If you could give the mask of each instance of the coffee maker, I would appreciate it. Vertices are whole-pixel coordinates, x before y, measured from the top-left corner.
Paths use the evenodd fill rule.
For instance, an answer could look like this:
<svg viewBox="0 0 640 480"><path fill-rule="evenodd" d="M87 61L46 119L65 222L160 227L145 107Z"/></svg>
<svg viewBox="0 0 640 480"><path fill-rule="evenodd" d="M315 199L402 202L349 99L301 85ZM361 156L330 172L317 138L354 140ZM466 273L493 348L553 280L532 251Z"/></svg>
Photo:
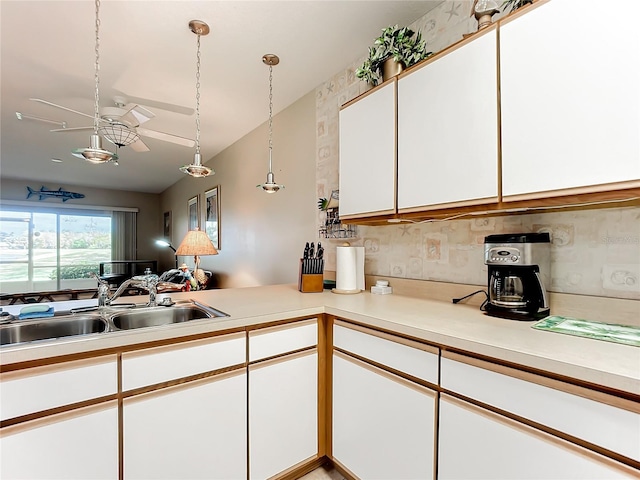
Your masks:
<svg viewBox="0 0 640 480"><path fill-rule="evenodd" d="M485 237L485 263L488 267L488 283L489 299L485 307L488 315L505 318L521 320L536 320L549 315L549 303L546 289L550 276L550 237L548 233L524 233L520 234L498 234Z"/></svg>

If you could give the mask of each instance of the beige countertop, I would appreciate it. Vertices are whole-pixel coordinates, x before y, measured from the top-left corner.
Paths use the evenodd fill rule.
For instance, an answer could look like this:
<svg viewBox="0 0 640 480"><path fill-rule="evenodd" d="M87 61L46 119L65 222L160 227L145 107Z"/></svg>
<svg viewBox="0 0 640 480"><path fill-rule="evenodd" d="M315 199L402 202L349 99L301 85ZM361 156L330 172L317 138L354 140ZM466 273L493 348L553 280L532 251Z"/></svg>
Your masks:
<svg viewBox="0 0 640 480"><path fill-rule="evenodd" d="M398 295L373 295L367 292L354 295L340 295L329 292L305 294L298 292L295 285L270 286L170 294L174 300L194 298L229 314L226 318L195 320L187 323L104 334L88 335L0 348L0 361L2 365L64 355L87 352L237 328L296 317L312 316L325 313L418 338L428 342L538 369L615 389L640 395L640 348L630 346L531 329L532 322L522 322L491 317L482 313L477 307ZM75 302L65 302L54 305L58 309L68 309ZM146 301L146 297L131 297L136 302Z"/></svg>

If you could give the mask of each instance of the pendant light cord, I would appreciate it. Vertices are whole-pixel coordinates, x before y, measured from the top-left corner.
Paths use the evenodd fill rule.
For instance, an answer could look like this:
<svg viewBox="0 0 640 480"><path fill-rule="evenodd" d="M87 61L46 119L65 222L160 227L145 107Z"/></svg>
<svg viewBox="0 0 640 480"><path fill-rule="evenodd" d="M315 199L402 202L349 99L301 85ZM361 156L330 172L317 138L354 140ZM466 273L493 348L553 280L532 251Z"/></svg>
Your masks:
<svg viewBox="0 0 640 480"><path fill-rule="evenodd" d="M272 113L273 109L272 100L273 96L272 89L272 76L273 66L269 64L269 122L268 126L269 130L269 172L272 172L272 151L273 147L272 138Z"/></svg>
<svg viewBox="0 0 640 480"><path fill-rule="evenodd" d="M200 44L201 34L197 32L197 52L196 75L196 154L200 154L200 67L201 63Z"/></svg>
<svg viewBox="0 0 640 480"><path fill-rule="evenodd" d="M94 134L98 135L99 121L99 48L100 41L99 37L100 19L99 20L100 0L96 0L95 3L95 73L94 77L95 81L95 98L94 121Z"/></svg>

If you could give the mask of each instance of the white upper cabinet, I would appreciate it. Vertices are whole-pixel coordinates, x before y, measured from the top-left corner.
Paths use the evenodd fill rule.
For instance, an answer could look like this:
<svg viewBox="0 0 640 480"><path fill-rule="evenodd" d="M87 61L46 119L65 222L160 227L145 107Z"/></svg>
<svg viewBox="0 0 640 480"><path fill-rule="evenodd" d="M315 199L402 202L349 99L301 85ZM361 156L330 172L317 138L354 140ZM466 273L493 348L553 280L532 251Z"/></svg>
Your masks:
<svg viewBox="0 0 640 480"><path fill-rule="evenodd" d="M500 45L503 195L508 196L640 179L640 37L637 21L640 16L640 3L636 0L615 1L615 15L603 15L602 2L595 0L552 0L500 26ZM611 190L611 186L592 189Z"/></svg>
<svg viewBox="0 0 640 480"><path fill-rule="evenodd" d="M340 192L340 217L395 213L396 140L395 136L396 126L396 82L394 81L378 88L340 111L340 170L339 174Z"/></svg>
<svg viewBox="0 0 640 480"><path fill-rule="evenodd" d="M497 47L496 33L494 29L461 45L455 49L423 67L401 78L398 83L398 210L408 209L422 210L424 206L479 200L496 201L498 192Z"/></svg>

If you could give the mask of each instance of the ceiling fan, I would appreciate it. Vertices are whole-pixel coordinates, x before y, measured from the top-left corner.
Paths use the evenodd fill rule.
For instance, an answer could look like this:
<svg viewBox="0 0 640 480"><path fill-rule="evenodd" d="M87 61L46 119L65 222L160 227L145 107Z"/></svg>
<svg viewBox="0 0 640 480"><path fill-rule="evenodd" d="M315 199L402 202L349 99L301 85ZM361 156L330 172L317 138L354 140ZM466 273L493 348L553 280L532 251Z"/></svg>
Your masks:
<svg viewBox="0 0 640 480"><path fill-rule="evenodd" d="M105 138L119 147L130 146L135 152L144 152L149 151L148 146L139 138L142 136L172 143L192 148L195 144L194 140L141 127L139 126L156 117L151 111L140 105L127 102L126 98L121 96L113 97L115 107L103 107L100 112L100 118L99 133ZM38 98L30 98L31 101L47 105L89 118L94 119L94 116ZM69 127L63 126L63 128L54 129L50 132L68 132L94 130L94 126L78 127Z"/></svg>

